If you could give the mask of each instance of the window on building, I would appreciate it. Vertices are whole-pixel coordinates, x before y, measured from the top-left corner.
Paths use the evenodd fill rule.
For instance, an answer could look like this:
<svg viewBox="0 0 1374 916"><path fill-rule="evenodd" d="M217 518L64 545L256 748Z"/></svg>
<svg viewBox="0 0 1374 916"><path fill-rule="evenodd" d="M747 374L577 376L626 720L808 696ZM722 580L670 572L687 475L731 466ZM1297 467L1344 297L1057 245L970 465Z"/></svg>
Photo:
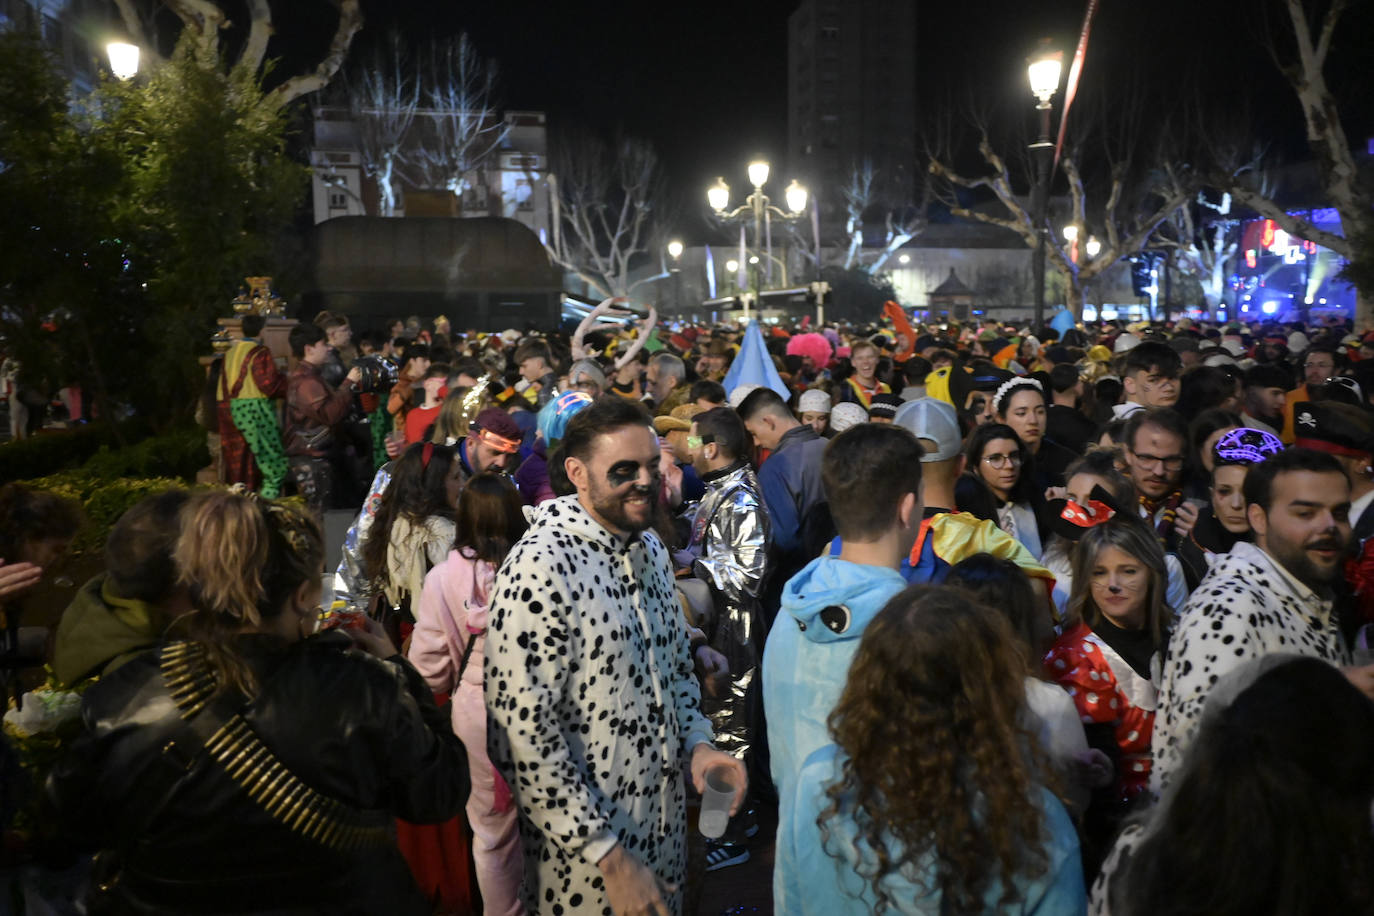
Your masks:
<svg viewBox="0 0 1374 916"><path fill-rule="evenodd" d="M840 35L840 30L838 26L823 26L820 28L821 38L829 40L837 40Z"/></svg>
<svg viewBox="0 0 1374 916"><path fill-rule="evenodd" d="M330 190L329 195L329 208L332 210L346 210L348 207L348 198L346 192L339 190Z"/></svg>

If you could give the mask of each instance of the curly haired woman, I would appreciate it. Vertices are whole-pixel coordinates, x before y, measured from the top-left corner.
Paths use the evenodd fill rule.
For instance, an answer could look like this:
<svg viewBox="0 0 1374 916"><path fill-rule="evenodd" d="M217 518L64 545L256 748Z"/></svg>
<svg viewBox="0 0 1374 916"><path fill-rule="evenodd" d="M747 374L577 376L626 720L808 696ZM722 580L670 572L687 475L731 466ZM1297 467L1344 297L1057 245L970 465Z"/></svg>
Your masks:
<svg viewBox="0 0 1374 916"><path fill-rule="evenodd" d="M1005 619L954 588L913 586L895 596L867 627L840 700L828 720L835 743L813 752L804 764L796 786L794 826L779 837L798 866L803 914L995 912L1074 914L1085 912L1086 900L1076 834L1062 803L1038 780L1043 768L1034 757L1033 740L1021 727L1026 700L1022 678L1024 659Z"/></svg>

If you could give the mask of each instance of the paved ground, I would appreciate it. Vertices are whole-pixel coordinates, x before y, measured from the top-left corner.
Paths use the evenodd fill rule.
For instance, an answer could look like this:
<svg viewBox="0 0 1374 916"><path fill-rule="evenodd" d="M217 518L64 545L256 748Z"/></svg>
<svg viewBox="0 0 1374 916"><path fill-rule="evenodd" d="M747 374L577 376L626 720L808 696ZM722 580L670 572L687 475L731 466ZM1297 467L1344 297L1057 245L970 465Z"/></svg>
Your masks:
<svg viewBox="0 0 1374 916"><path fill-rule="evenodd" d="M750 859L746 863L705 874L698 888L688 888L688 913L697 916L771 916L773 912L771 888L776 823L770 814L766 820L761 820L759 833L753 840ZM705 849L700 836L692 824L689 828L689 872L700 874L699 858ZM695 811L689 807L689 818L694 817ZM695 910L691 906L694 896L696 900Z"/></svg>

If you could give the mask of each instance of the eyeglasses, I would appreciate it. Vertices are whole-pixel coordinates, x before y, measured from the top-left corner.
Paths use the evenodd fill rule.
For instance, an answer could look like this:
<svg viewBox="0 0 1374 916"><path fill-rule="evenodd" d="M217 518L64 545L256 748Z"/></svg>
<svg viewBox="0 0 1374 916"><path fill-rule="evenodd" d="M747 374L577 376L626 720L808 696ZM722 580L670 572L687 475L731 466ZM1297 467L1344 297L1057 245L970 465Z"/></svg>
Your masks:
<svg viewBox="0 0 1374 916"><path fill-rule="evenodd" d="M1016 454L994 454L983 456L982 460L994 468L1004 468L1009 464L1014 467L1019 467L1022 463L1022 459L1020 455Z"/></svg>
<svg viewBox="0 0 1374 916"><path fill-rule="evenodd" d="M1183 466L1185 460L1184 456L1158 456L1146 454L1139 454L1132 451L1129 453L1132 460L1136 465L1145 470L1149 470L1160 464L1165 470L1172 472L1180 470Z"/></svg>

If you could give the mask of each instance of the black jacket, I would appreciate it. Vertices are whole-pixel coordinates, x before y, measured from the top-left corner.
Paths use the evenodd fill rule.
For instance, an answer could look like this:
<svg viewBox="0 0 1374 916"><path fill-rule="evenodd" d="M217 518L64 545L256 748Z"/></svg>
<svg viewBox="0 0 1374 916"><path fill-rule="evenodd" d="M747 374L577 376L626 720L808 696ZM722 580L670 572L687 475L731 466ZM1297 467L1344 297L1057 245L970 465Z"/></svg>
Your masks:
<svg viewBox="0 0 1374 916"><path fill-rule="evenodd" d="M470 788L466 755L421 677L400 655L383 662L354 649L344 634L326 633L294 644L261 634L239 637L236 649L257 676L257 694L247 702L235 692L210 693L203 678L208 669L195 643L178 643L145 653L104 678L86 694L81 708L85 731L49 778L48 793L66 836L80 847L100 850L96 875L111 887L102 900L114 913L429 913L429 909L394 842L394 816L420 822L444 821L461 810Z"/></svg>

